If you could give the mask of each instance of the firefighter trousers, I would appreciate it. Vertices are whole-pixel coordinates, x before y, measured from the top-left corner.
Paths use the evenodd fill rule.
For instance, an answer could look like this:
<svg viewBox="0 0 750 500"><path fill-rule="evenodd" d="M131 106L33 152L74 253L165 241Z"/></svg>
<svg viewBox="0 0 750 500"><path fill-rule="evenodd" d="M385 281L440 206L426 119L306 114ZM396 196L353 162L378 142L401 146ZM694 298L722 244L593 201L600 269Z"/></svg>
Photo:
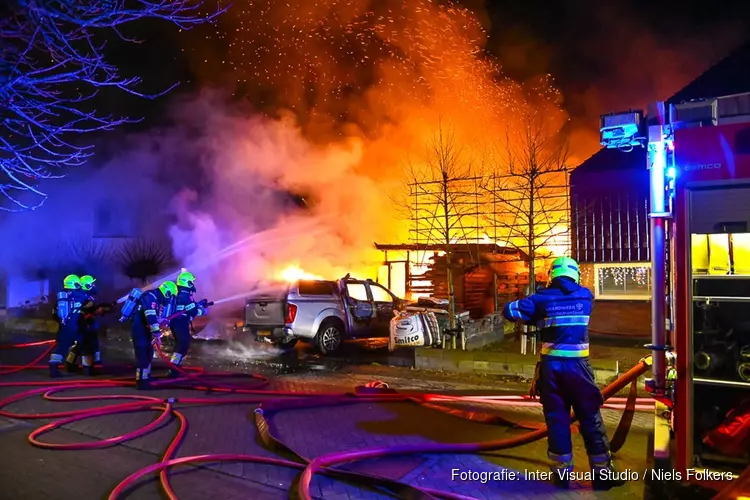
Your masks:
<svg viewBox="0 0 750 500"><path fill-rule="evenodd" d="M94 326L86 326L81 335L81 341L76 343L71 350L71 354L68 358L68 362L75 363L78 357L82 357L83 366L92 366L101 362L101 356L98 329Z"/></svg>
<svg viewBox="0 0 750 500"><path fill-rule="evenodd" d="M191 342L190 325L190 320L185 317L179 317L172 320L169 326L175 341L175 348L170 360L170 362L176 365L181 365L184 358L187 354L189 350Z"/></svg>
<svg viewBox="0 0 750 500"><path fill-rule="evenodd" d="M153 356L154 351L152 343L153 335L141 313L132 321L131 328L131 339L133 344L135 361L137 370L137 380L145 380L150 378L151 361Z"/></svg>
<svg viewBox="0 0 750 500"><path fill-rule="evenodd" d="M555 358L543 356L541 361L538 384L544 415L549 432L548 437L548 457L560 467L572 468L573 456L570 413L572 409L580 424L580 433L583 438L591 466L596 468L608 466L610 455L609 441L600 411L603 401L603 396L595 381L594 374L586 358Z"/></svg>
<svg viewBox="0 0 750 500"><path fill-rule="evenodd" d="M67 320L65 324L61 324L56 336L55 345L51 354L49 362L51 364L62 364L74 343L81 341L81 334L78 327L78 317L72 317Z"/></svg>

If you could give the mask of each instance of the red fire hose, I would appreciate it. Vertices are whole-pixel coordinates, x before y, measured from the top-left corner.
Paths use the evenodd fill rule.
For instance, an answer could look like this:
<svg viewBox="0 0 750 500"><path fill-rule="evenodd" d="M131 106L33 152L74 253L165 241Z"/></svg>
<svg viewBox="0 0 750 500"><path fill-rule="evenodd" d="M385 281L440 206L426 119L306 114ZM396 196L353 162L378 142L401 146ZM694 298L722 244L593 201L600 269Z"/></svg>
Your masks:
<svg viewBox="0 0 750 500"><path fill-rule="evenodd" d="M179 421L179 429L159 462L134 472L114 488L108 498L114 500L121 498L141 478L158 470L161 485L168 498L174 500L178 498L170 484L168 472L173 466L223 462L254 462L303 470L299 488L299 499L311 500L310 485L314 473L373 487L386 487L400 496L423 499L469 500L470 497L413 486L386 478L347 471L335 467L345 463L372 458L409 454L442 453L461 454L508 449L544 438L548 434L545 426L518 436L495 441L479 443L414 445L331 454L312 459L301 456L271 434L267 420L272 413L292 408L315 407L367 402L410 402L450 413L472 421L513 424L494 415L450 409L436 405L436 401L454 400L461 401L461 397L449 397L432 394L400 394L376 384L356 389L354 393L312 394L264 390L269 380L256 374L209 373L200 368L185 368L172 365L157 344L157 351L165 363L182 374L182 378L156 381L154 386L228 393L245 397L229 399L211 397L167 399L143 395L65 396L58 393L78 389L125 387L135 385L131 379L117 378L68 381L12 382L0 383L0 387L36 387L0 400L0 416L18 419L57 419L31 432L28 438L30 443L39 448L65 450L80 450L106 448L150 433L173 416ZM255 424L262 441L268 448L293 454L298 461L243 454L214 454L175 458L175 453L187 433L187 420L176 407L180 405L216 405L261 404L255 412ZM155 420L143 428L118 436L98 441L72 444L46 443L40 439L43 435L70 423L99 416L150 410L159 414ZM631 383L631 392L626 403L626 414L612 441L613 452L619 450L625 439L637 400L635 387L638 377L650 369L650 358L645 358L603 390L604 399L608 400ZM66 402L100 400L121 401L104 407L43 414L21 414L4 410L8 405L41 394L45 400ZM42 354L26 365L18 366L0 365L0 375L16 373L26 369L47 368L38 364L52 351L54 340L4 346L0 350L49 346ZM517 400L471 397L467 401L498 404L517 404ZM253 384L218 383L212 380L224 377L248 377ZM268 400L269 395L281 397Z"/></svg>

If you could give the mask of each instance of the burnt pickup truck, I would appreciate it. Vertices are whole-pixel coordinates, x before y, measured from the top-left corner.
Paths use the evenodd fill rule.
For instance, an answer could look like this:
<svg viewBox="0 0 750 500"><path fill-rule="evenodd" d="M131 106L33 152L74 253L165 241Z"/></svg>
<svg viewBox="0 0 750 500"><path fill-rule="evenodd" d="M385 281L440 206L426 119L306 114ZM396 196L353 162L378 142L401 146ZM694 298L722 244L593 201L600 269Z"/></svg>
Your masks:
<svg viewBox="0 0 750 500"><path fill-rule="evenodd" d="M284 286L278 293L249 297L246 301L243 331L250 333L259 341L271 343L283 347L292 347L300 339L313 343L324 354L332 353L340 347L345 338L359 338L388 337L390 322L394 315L394 310L401 306L402 301L386 288L370 280L355 279L348 276L334 281L301 280Z"/></svg>

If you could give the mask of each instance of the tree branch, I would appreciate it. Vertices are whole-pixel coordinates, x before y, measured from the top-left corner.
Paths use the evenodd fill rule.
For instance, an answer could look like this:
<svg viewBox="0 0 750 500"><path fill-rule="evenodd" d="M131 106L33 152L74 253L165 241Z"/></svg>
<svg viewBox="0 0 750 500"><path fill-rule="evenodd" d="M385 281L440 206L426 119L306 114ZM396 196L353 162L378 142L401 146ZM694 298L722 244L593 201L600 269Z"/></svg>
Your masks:
<svg viewBox="0 0 750 500"><path fill-rule="evenodd" d="M203 0L104 0L100 1L60 0L11 0L0 7L0 192L10 201L10 205L0 204L0 210L17 211L38 208L47 197L40 187L41 180L60 178L70 169L83 165L93 153L91 145L75 145L80 142L75 137L100 131L111 130L126 123L137 123L139 118L117 117L99 112L91 103L101 89L110 88L143 98L154 99L172 90L177 84L155 94L142 93L137 88L141 81L138 77L123 77L116 66L105 59L106 36L114 36L127 42L138 43L123 34L121 29L124 25L146 19L161 19L186 30L203 23L212 22L229 8L229 4L208 10Z"/></svg>

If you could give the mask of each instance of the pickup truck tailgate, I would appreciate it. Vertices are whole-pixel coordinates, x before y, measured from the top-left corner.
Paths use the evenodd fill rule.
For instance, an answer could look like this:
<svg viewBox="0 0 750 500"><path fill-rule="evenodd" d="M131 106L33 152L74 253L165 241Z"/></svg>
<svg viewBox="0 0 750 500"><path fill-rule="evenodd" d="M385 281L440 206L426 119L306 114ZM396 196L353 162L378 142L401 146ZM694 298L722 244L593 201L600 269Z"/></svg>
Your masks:
<svg viewBox="0 0 750 500"><path fill-rule="evenodd" d="M278 297L254 297L247 299L245 309L245 325L256 327L280 327L285 325L286 313L286 300Z"/></svg>

